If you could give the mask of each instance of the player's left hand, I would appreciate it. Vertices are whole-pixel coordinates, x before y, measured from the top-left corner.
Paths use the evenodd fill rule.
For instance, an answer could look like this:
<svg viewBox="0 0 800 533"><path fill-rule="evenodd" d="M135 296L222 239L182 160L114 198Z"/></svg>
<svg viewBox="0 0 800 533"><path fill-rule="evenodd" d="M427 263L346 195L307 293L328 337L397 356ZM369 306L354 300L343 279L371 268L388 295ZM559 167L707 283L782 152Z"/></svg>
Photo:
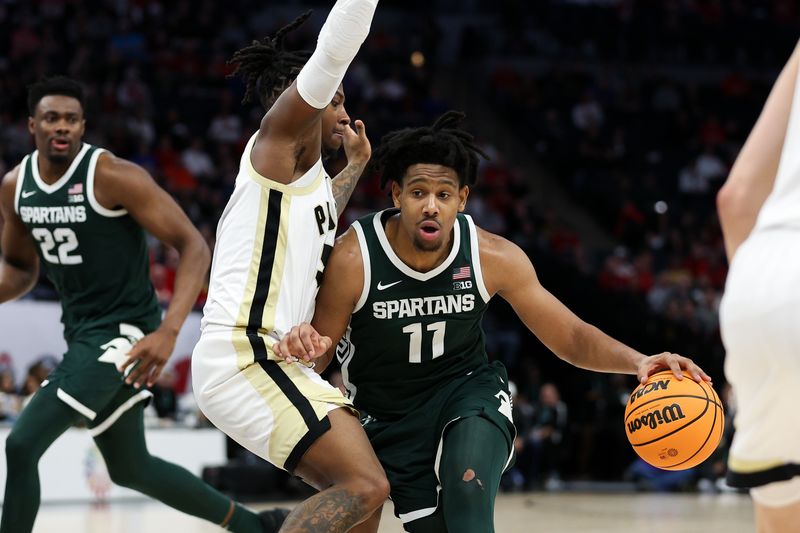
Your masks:
<svg viewBox="0 0 800 533"><path fill-rule="evenodd" d="M650 356L643 359L639 365L637 371L637 377L641 383L646 383L649 377L655 373L664 370L671 370L678 380L682 380L685 372L693 379L698 382L703 380L711 383L712 379L697 365L690 359L674 353L664 352L659 354Z"/></svg>
<svg viewBox="0 0 800 533"><path fill-rule="evenodd" d="M371 156L371 145L369 140L366 135L365 124L360 120L354 121L355 131L350 127L346 126L343 133L343 145L348 164L366 166Z"/></svg>
<svg viewBox="0 0 800 533"><path fill-rule="evenodd" d="M282 358L289 364L300 361L306 363L310 363L312 359L324 356L330 348L332 344L330 337L319 334L314 327L307 323L303 323L293 327L280 341L273 344L272 349L277 358Z"/></svg>
<svg viewBox="0 0 800 533"><path fill-rule="evenodd" d="M176 341L176 335L172 332L163 329L159 329L144 337L136 343L128 354L129 358L120 369L124 374L130 365L135 365L125 379L127 384L133 384L134 388L139 388L145 384L150 387L154 384L166 364L174 349Z"/></svg>

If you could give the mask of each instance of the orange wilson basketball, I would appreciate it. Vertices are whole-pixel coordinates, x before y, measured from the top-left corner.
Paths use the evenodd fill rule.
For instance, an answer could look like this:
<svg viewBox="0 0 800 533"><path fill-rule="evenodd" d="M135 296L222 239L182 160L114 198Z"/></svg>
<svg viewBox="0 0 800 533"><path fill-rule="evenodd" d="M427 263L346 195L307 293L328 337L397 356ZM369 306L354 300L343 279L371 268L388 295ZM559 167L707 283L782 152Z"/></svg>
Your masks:
<svg viewBox="0 0 800 533"><path fill-rule="evenodd" d="M719 444L724 428L724 414L721 402L713 388L706 382L697 382L688 377L678 380L671 371L662 371L651 376L647 382L638 386L629 397L625 412L625 429L629 441L638 455L649 464L665 470L684 470L699 464L709 457Z"/></svg>

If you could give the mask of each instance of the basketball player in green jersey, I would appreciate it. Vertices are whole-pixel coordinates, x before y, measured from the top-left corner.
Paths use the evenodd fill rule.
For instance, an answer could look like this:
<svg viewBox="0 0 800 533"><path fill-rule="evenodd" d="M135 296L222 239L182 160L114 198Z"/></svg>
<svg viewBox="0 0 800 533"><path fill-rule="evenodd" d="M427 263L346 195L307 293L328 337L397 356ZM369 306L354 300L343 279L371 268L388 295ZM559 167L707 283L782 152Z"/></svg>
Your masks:
<svg viewBox="0 0 800 533"><path fill-rule="evenodd" d="M659 369L670 368L680 380L687 371L695 380L710 379L692 360L669 352L648 357L616 341L574 315L539 283L533 266L523 251L512 242L476 227L469 216L463 215L470 187L476 181L479 151L469 134L457 126L463 115L450 111L430 127L403 130L386 135L372 160L384 183L391 182L394 207L358 220L337 242L328 265L312 323L293 328L276 349L286 360L319 358L316 365L323 369L333 357L332 342L344 337L337 351L349 396L361 412L365 430L388 476L396 512L409 533L439 532L482 533L493 532L493 506L502 473L511 461L514 436L508 380L502 363L488 363L480 321L489 300L496 294L508 301L528 328L558 356L576 366L597 371L636 374L642 381ZM361 528L350 531L377 531L380 510Z"/></svg>
<svg viewBox="0 0 800 533"><path fill-rule="evenodd" d="M143 410L151 394L147 389L160 374L173 350L178 333L204 281L210 255L205 242L176 203L142 168L81 141L85 130L83 90L78 82L60 76L32 85L29 92L29 127L37 149L5 176L0 187L0 206L4 221L0 267L0 303L22 296L37 283L40 259L61 297L67 353L21 414L6 441L7 475L0 533L31 532L40 501L38 461L51 444L72 425L85 422L103 456L113 482L142 492L179 510L241 533L256 533L278 530L269 522L283 517L266 514L263 518L233 502L184 469L149 455L144 438ZM145 230L180 252L174 297L163 319L149 277L149 261Z"/></svg>

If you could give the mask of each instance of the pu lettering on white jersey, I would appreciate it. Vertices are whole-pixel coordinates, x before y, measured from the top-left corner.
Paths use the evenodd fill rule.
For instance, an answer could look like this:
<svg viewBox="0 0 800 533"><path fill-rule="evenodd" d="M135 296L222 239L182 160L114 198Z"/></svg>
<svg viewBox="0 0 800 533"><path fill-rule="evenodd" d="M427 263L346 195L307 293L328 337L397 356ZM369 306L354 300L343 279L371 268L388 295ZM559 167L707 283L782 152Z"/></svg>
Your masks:
<svg viewBox="0 0 800 533"><path fill-rule="evenodd" d="M320 236L325 235L326 232L334 230L336 227L336 222L332 214L330 202L326 202L324 207L321 205L317 205L314 209L315 218L317 223L317 228Z"/></svg>

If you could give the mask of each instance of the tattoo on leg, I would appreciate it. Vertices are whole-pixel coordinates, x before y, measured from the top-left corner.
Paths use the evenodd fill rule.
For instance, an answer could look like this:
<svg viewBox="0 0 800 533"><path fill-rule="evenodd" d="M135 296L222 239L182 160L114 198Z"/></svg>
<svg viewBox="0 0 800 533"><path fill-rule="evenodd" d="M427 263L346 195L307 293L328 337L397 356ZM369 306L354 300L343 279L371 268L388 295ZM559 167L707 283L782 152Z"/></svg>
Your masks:
<svg viewBox="0 0 800 533"><path fill-rule="evenodd" d="M343 488L332 487L304 501L292 510L279 532L286 533L342 533L347 531L365 517L369 511L359 497Z"/></svg>

